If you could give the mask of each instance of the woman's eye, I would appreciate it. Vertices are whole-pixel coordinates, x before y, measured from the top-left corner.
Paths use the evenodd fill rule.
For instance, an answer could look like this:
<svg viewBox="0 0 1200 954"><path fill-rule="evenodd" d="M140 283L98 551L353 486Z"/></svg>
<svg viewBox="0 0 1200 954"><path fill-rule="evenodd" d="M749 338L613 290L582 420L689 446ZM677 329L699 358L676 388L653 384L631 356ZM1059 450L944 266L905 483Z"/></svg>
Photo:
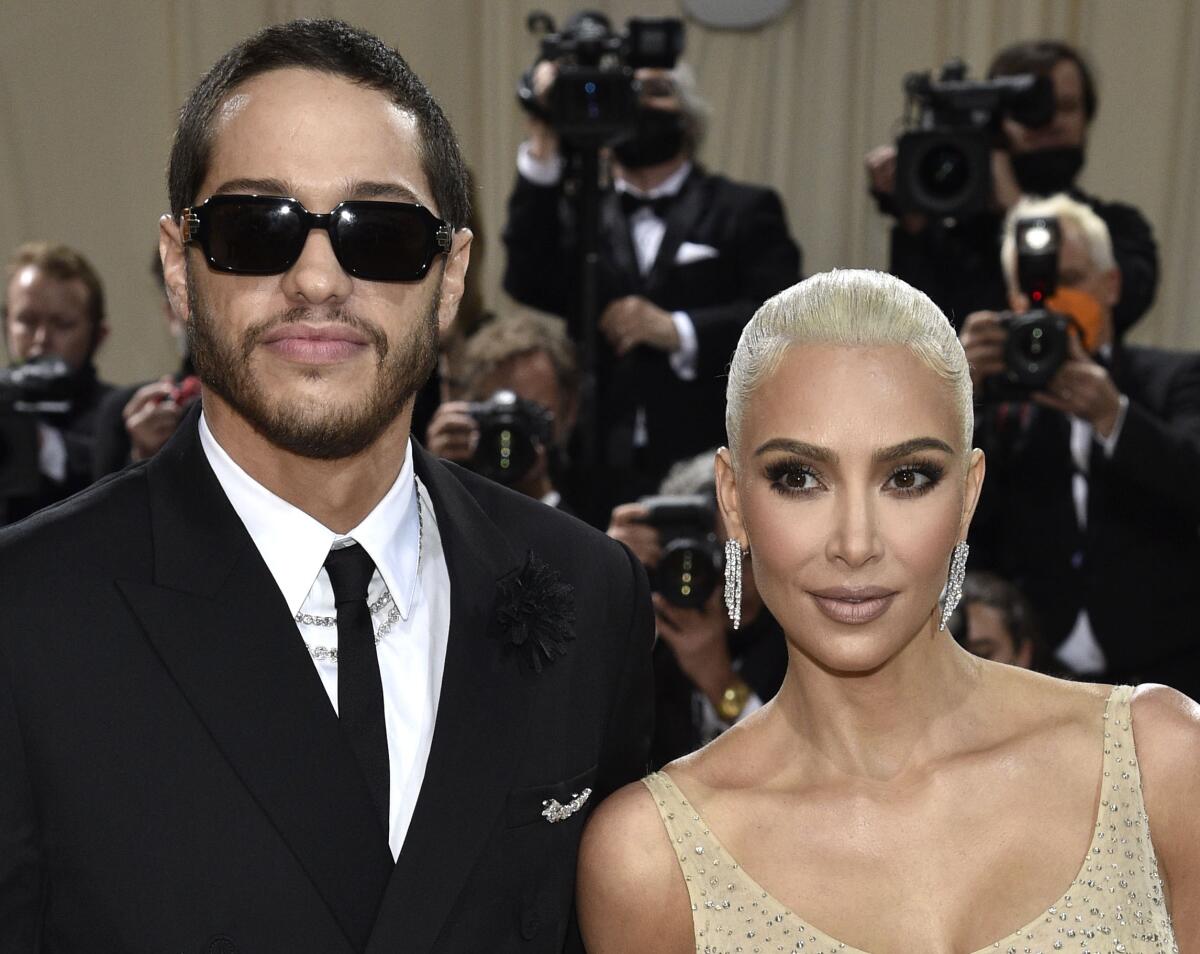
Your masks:
<svg viewBox="0 0 1200 954"><path fill-rule="evenodd" d="M928 473L919 468L902 468L894 473L889 479L888 485L895 490L908 493L921 492L932 487L940 475Z"/></svg>
<svg viewBox="0 0 1200 954"><path fill-rule="evenodd" d="M819 482L814 473L806 468L792 465L785 465L770 468L767 475L775 489L783 493L806 493L817 489Z"/></svg>

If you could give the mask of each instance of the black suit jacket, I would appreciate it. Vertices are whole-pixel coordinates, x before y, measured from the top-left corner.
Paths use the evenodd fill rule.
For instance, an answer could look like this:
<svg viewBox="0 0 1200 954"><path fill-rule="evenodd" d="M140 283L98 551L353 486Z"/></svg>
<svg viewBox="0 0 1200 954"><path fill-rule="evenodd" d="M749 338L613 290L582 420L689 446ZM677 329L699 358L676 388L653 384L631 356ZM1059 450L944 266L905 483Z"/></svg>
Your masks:
<svg viewBox="0 0 1200 954"><path fill-rule="evenodd" d="M694 324L698 342L697 379L681 381L663 352L644 346L619 359L599 333L597 369L602 453L613 468L626 473L632 465L633 418L639 406L645 410L648 441L638 463L642 478L629 494L651 492L672 463L724 443L724 375L744 325L764 300L801 279L801 252L789 234L782 204L775 192L694 169L665 215L666 231L654 264L645 277L639 272L628 221L613 191L602 197L601 244L597 316L611 302L626 295L641 295L666 311L686 311ZM504 237L507 253L504 287L519 302L575 320L579 283L576 270L577 240L573 210L558 187L540 187L519 176L510 200ZM713 248L715 256L681 264L676 260L684 242ZM572 324L577 338L582 330Z"/></svg>
<svg viewBox="0 0 1200 954"><path fill-rule="evenodd" d="M1200 497L1196 484L1200 469L1200 355L1129 346L1115 351L1110 374L1131 402L1112 458L1094 441L1090 452L1086 530L1078 527L1072 494L1073 463L1069 445L1070 423L1063 414L1031 405L987 405L979 415L975 439L987 454L987 475L971 534L971 565L994 570L1021 585L1037 611L1048 643L1058 645L1069 633L1083 607L1116 679L1154 678L1194 693L1200 684Z"/></svg>
<svg viewBox="0 0 1200 954"><path fill-rule="evenodd" d="M577 522L414 449L416 470L430 491L452 583L450 634L434 737L423 785L401 856L394 864L359 769L275 582L206 462L193 415L159 455L0 535L0 951L141 954L544 951L578 948L572 912L576 846L584 818L606 792L644 773L649 734L651 618L645 574L625 550ZM566 653L536 674L513 646L497 621L498 583L519 572L532 551L574 586L577 624ZM552 826L539 814L550 797L564 802L588 786L594 793L578 815Z"/></svg>

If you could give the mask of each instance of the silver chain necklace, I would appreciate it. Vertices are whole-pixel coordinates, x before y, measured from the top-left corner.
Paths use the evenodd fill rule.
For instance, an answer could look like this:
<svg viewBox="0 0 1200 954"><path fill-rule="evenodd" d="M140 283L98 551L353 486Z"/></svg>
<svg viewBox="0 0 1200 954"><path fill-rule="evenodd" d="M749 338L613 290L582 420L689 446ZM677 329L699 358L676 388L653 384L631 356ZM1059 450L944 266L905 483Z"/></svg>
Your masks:
<svg viewBox="0 0 1200 954"><path fill-rule="evenodd" d="M389 633L394 625L400 618L400 611L389 591L385 591L383 595L367 607L373 617L390 604L388 615L375 631L374 639L376 646ZM418 524L418 551L415 576L419 582L423 553L423 509L419 488L414 474L414 491ZM318 616L297 612L294 619L299 624L321 627L336 627L337 621L336 616ZM305 645L313 659L320 661L328 661L336 664L338 660L338 651L336 647L315 646L306 640Z"/></svg>

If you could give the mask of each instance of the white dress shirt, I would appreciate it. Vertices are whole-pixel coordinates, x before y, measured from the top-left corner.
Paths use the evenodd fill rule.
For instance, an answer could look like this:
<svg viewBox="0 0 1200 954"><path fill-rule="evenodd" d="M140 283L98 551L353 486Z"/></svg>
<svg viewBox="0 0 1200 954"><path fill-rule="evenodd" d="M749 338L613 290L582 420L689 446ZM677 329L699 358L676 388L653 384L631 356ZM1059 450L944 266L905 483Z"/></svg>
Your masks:
<svg viewBox="0 0 1200 954"><path fill-rule="evenodd" d="M445 661L450 619L450 581L433 508L424 485L414 478L411 442L407 445L403 467L392 487L361 523L346 534L338 534L256 482L221 447L201 415L200 440L209 464L279 587L292 616L336 617L332 585L323 565L331 547L353 541L362 546L377 566L368 587L368 602L373 604L387 591L393 602L371 617L376 631L391 618L391 626L376 646L382 684L390 766L389 845L394 858L399 856L421 787L432 740ZM336 626L297 624L297 636L310 647L337 647ZM336 713L338 703L336 662L312 660Z"/></svg>

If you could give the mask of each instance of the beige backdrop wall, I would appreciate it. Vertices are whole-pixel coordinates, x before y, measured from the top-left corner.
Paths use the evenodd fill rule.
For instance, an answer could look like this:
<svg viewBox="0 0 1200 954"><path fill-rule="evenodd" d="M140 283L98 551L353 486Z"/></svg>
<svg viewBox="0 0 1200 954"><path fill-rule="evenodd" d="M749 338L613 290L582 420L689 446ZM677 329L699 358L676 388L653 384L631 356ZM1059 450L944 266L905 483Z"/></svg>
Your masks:
<svg viewBox="0 0 1200 954"><path fill-rule="evenodd" d="M702 157L713 168L776 187L785 199L793 231L804 247L806 273L838 265L886 267L886 226L864 194L861 157L870 146L893 139L902 106L900 83L905 71L933 67L959 54L979 73L997 46L1019 38L1057 35L1089 51L1098 69L1102 101L1083 182L1091 192L1135 203L1151 219L1160 243L1163 271L1157 306L1134 334L1142 342L1200 349L1200 162L1200 5L1180 0L796 0L786 16L758 32L717 32L689 23L687 53L713 106L713 131ZM121 383L154 376L175 365L149 268L158 216L166 206L163 172L176 109L201 72L232 43L264 24L303 15L337 15L376 31L404 53L447 108L477 175L485 254L479 262L488 299L498 305L502 253L498 237L522 126L513 97L515 78L531 61L537 44L524 30L525 14L536 5L561 18L584 4L559 0L129 0L88 2L0 0L0 251L32 238L56 238L77 246L94 260L108 283L113 334L99 361L104 375ZM619 20L635 14L678 15L675 0L588 0Z"/></svg>

